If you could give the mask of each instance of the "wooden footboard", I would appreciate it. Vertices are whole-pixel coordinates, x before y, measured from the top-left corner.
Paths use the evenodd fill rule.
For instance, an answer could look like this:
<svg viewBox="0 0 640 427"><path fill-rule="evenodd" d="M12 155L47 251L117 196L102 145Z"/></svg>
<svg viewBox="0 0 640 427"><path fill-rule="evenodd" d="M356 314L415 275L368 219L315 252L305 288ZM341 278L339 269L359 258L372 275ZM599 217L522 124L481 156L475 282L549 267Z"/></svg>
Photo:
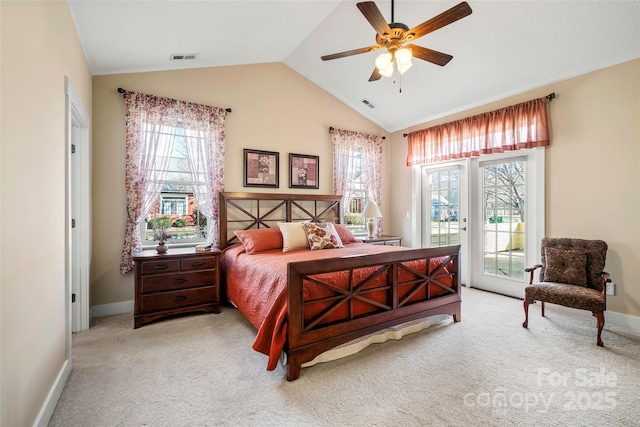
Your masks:
<svg viewBox="0 0 640 427"><path fill-rule="evenodd" d="M461 303L458 270L459 245L424 249L418 249L352 257L335 258L331 260L294 262L288 264L288 337L286 350L288 355L288 381L299 378L301 365L327 350L365 335L413 320L439 314L451 314L456 322L460 321ZM321 274L344 271L348 278L348 285L345 289L323 282ZM318 300L306 300L304 286L326 287L330 295ZM326 321L329 315L340 309L348 314L338 321ZM419 271L406 265L412 260L424 260L425 268ZM360 314L353 308L356 301L361 305L370 306L367 314ZM310 307L320 302L324 308L320 311L310 311ZM434 267L430 260L434 258L438 259ZM365 277L360 273L368 267ZM379 297L373 298L375 292Z"/></svg>

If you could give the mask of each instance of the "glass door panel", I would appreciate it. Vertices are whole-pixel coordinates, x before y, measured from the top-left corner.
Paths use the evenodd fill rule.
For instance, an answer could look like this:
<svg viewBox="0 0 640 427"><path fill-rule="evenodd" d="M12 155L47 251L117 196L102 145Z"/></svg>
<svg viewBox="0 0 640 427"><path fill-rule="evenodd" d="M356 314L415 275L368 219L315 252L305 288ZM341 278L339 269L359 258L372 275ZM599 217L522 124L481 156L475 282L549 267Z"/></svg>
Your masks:
<svg viewBox="0 0 640 427"><path fill-rule="evenodd" d="M460 209L459 199L460 193L460 170L456 168L423 169L423 185L422 210L423 226L422 246L427 247L460 244L460 223L459 219Z"/></svg>
<svg viewBox="0 0 640 427"><path fill-rule="evenodd" d="M526 197L524 184L525 180L525 160L512 161L484 166L480 169L483 177L482 196L484 217L483 226L484 246L483 269L484 274L507 277L524 281L524 210Z"/></svg>

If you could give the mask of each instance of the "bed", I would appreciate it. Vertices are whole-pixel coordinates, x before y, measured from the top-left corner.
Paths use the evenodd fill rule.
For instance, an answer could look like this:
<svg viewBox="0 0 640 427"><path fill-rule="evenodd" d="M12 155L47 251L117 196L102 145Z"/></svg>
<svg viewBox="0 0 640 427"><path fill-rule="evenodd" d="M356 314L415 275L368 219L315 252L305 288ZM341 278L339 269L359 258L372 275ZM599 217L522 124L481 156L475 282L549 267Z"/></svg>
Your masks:
<svg viewBox="0 0 640 427"><path fill-rule="evenodd" d="M223 288L227 297L258 330L253 348L268 356L267 370L275 369L282 353L286 354L288 380L293 381L299 377L303 364L332 349L364 336L435 315L451 315L456 323L461 319L461 300L458 272L459 245L419 249L365 244L354 238L344 225L339 224L341 197L333 195L250 193L221 192L219 196L219 245L223 252L222 258ZM300 227L308 232L305 236L313 240L317 234L330 249L314 250L293 245L292 232L299 233Z"/></svg>

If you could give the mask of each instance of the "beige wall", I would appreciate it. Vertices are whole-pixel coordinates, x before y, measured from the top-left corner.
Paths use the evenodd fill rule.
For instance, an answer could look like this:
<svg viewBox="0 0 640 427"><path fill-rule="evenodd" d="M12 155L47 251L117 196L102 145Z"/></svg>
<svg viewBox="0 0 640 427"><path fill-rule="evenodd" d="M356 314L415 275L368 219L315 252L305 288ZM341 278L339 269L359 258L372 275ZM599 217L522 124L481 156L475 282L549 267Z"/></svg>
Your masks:
<svg viewBox="0 0 640 427"><path fill-rule="evenodd" d="M1 190L0 264L1 268L1 405L0 426L27 426L34 422L66 358L65 311L65 100L64 76L68 75L88 113L91 106L91 77L66 2L58 1L2 2L0 6L1 16Z"/></svg>
<svg viewBox="0 0 640 427"><path fill-rule="evenodd" d="M133 274L122 275L119 270L126 211L124 185L124 101L117 88L185 100L215 106L232 108L233 112L226 117L225 190L230 191L306 192L317 194L332 194L332 149L329 126L385 136L383 130L282 63L263 64L103 76L93 77L93 178L92 197L93 227L92 231L91 302L92 306L133 300ZM280 188L267 190L243 187L242 166L244 148L274 151L280 152ZM288 189L288 153L319 155L320 159L320 184L318 190ZM388 170L388 137L383 150L385 154L384 171ZM383 195L382 207L385 218L389 216L387 204Z"/></svg>
<svg viewBox="0 0 640 427"><path fill-rule="evenodd" d="M608 311L640 316L640 203L640 59L629 62L527 92L478 108L399 131L391 134L391 189L411 188L411 169L406 166L407 141L401 134L492 110L556 92L556 97L550 104L551 145L546 149L546 236L604 239L609 245L606 268L617 287L615 296L607 296ZM392 233L402 233L409 243L411 235L411 220L406 218L406 212L411 209L411 191L390 191Z"/></svg>

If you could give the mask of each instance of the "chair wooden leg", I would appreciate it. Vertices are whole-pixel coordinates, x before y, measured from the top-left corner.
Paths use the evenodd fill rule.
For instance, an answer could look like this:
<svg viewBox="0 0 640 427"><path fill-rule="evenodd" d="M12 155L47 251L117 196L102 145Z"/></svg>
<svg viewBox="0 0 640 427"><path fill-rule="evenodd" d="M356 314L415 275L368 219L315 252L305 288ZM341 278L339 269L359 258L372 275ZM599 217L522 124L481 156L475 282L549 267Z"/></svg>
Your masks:
<svg viewBox="0 0 640 427"><path fill-rule="evenodd" d="M528 326L528 309L530 304L534 302L525 298L523 303L524 307L525 316L525 320L522 325L525 328L529 327Z"/></svg>
<svg viewBox="0 0 640 427"><path fill-rule="evenodd" d="M544 318L545 314L545 305L544 301L541 301L541 314Z"/></svg>
<svg viewBox="0 0 640 427"><path fill-rule="evenodd" d="M603 342L601 338L601 334L604 324L605 321L603 313L599 313L593 312L593 316L596 317L598 326L597 337L597 345L602 347L604 346Z"/></svg>

